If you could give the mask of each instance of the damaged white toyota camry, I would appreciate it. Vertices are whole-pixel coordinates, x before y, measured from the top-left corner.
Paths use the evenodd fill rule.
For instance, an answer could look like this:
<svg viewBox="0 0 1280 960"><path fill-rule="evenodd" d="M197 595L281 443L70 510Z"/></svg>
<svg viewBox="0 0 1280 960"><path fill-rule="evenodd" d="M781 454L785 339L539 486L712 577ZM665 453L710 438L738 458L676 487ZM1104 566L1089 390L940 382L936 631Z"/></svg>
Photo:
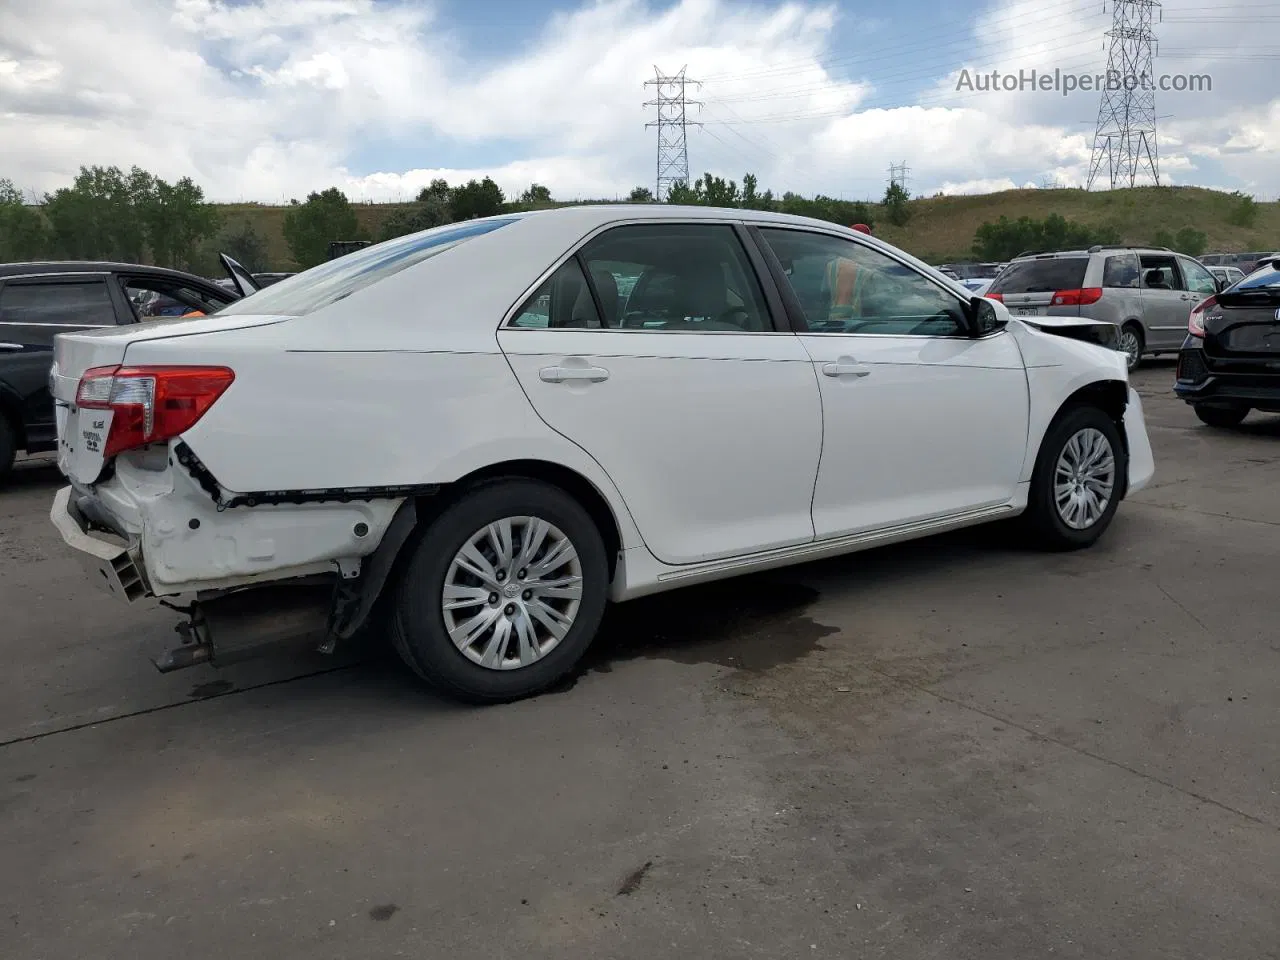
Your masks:
<svg viewBox="0 0 1280 960"><path fill-rule="evenodd" d="M451 696L488 703L537 694L572 670L594 637L608 602L1016 516L1045 548L1089 546L1108 528L1120 501L1149 482L1155 469L1139 397L1129 386L1114 327L1082 319L1011 315L890 245L827 223L754 211L626 205L579 207L451 224L361 250L278 283L208 316L57 336L51 383L58 407L59 466L71 483L56 495L51 519L100 584L127 602L159 597L185 610L185 641L156 665L224 664L301 636L326 648L384 623L408 666Z"/></svg>

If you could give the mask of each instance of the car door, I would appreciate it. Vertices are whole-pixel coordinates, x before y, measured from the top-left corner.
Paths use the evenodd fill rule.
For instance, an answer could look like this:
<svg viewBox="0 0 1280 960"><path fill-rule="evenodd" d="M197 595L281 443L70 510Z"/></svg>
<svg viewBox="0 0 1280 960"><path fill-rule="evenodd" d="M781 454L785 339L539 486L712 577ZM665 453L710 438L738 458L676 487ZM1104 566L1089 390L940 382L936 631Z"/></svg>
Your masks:
<svg viewBox="0 0 1280 960"><path fill-rule="evenodd" d="M1178 263L1182 275L1187 315L1183 319L1181 335L1185 336L1187 322L1191 310L1204 299L1215 294L1218 290L1217 282L1211 273L1201 264L1189 257L1178 257Z"/></svg>
<svg viewBox="0 0 1280 960"><path fill-rule="evenodd" d="M1168 254L1156 255L1144 254L1140 256L1141 268L1141 286L1144 325L1146 329L1146 345L1148 350L1176 350L1185 336L1190 308L1189 297L1176 255Z"/></svg>
<svg viewBox="0 0 1280 960"><path fill-rule="evenodd" d="M0 283L0 389L6 393L6 403L18 410L23 421L28 450L50 449L56 442L54 402L49 391L49 376L53 358L53 341L58 333L115 325L117 310L104 274L45 274L7 278Z"/></svg>
<svg viewBox="0 0 1280 960"><path fill-rule="evenodd" d="M822 454L812 507L815 535L820 540L955 516L1008 502L1016 493L1027 444L1029 397L1024 365L1012 335L1003 330L978 339L967 334L967 302L917 269L868 244L837 235L763 224L757 233L794 295L793 311L807 330L800 337L812 360L822 396L824 430Z"/></svg>
<svg viewBox="0 0 1280 960"><path fill-rule="evenodd" d="M498 339L534 409L546 423L594 457L617 486L649 550L662 562L675 565L739 556L813 541L810 504L822 442L820 401L809 358L794 334L774 326L781 307L770 280L763 284L740 227L727 222L660 222L613 225L590 238L533 291L499 331Z"/></svg>

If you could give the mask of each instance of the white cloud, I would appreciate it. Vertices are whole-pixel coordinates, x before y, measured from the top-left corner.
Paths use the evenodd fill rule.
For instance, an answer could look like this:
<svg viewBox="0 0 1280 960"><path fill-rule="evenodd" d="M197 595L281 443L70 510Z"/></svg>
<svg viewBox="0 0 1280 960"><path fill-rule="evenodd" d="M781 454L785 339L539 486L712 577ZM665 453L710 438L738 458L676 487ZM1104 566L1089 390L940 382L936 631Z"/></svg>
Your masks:
<svg viewBox="0 0 1280 960"><path fill-rule="evenodd" d="M654 139L641 106L655 63L707 80L696 96L707 103L690 135L691 173L758 174L761 187L867 198L882 193L888 163L907 161L918 191L966 192L1051 178L1077 186L1086 177L1097 94L957 93L952 65L964 55L973 69L1096 71L1106 62L1101 36L1108 18L1084 0L1003 0L975 10L971 29L890 34L888 13L859 24L859 49L833 48L832 38L846 13L838 4L811 0L746 5L730 0L685 0L655 13L644 0L598 0L554 17L520 49L499 59L473 63L431 2L417 0L44 0L0 5L0 117L6 145L0 171L25 188L52 189L67 182L81 164L139 164L169 178L191 174L216 198L276 201L336 183L365 200L406 197L437 175L456 180L491 174L510 193L536 180L563 197L616 196L652 179ZM1160 48L1194 59L1158 62L1157 71L1211 72L1213 93L1162 95L1162 171L1179 182L1195 182L1207 162L1215 177L1274 194L1280 138L1280 101L1260 102L1272 90L1270 63L1214 49L1194 24L1178 23L1177 8L1195 0L1167 0ZM351 173L362 144L414 143L420 168ZM494 162L435 169L432 155L483 157ZM1215 27L1233 44L1238 33Z"/></svg>

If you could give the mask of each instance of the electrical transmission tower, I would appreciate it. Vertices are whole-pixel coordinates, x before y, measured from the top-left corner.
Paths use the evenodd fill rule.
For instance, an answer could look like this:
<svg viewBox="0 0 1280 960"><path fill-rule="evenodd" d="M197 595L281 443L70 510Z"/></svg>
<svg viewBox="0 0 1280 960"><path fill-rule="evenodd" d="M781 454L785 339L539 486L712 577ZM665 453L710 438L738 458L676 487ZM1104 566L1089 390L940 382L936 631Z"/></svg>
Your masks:
<svg viewBox="0 0 1280 960"><path fill-rule="evenodd" d="M690 86L700 86L699 82L686 78L684 66L676 75L665 75L655 65L655 78L645 82L645 87L655 87L655 99L645 102L645 107L656 107L656 120L646 123L646 127L656 127L658 131L655 200L668 199L672 185L678 183L689 184L689 169L687 143L687 127L699 125L687 118L688 108L701 106L700 102L687 100L687 91Z"/></svg>
<svg viewBox="0 0 1280 960"><path fill-rule="evenodd" d="M1105 85L1101 96L1087 186L1090 190L1105 167L1111 189L1134 186L1137 176L1147 173L1155 184L1159 185L1153 58L1156 43L1153 31L1154 12L1161 4L1155 0L1113 0L1113 25L1107 36L1110 42Z"/></svg>
<svg viewBox="0 0 1280 960"><path fill-rule="evenodd" d="M907 190L910 170L906 162L899 164L890 164L889 171L888 183L890 187L896 185L905 190Z"/></svg>

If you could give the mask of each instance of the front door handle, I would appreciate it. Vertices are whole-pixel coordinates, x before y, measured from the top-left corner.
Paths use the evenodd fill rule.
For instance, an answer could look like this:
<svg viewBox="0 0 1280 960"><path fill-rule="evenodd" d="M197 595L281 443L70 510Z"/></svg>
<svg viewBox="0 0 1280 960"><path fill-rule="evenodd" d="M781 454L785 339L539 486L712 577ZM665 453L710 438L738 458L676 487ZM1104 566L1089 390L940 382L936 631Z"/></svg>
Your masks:
<svg viewBox="0 0 1280 960"><path fill-rule="evenodd" d="M5 342L0 342L0 351L5 351L14 352L21 351L25 348L20 344Z"/></svg>
<svg viewBox="0 0 1280 960"><path fill-rule="evenodd" d="M595 366L572 366L558 365L542 368L539 372L539 376L542 381L549 383L559 383L573 381L600 382L607 380L610 374L607 369Z"/></svg>
<svg viewBox="0 0 1280 960"><path fill-rule="evenodd" d="M840 358L837 362L823 364L822 371L825 376L836 378L844 376L861 377L868 376L871 372L870 368L857 362L851 358Z"/></svg>

